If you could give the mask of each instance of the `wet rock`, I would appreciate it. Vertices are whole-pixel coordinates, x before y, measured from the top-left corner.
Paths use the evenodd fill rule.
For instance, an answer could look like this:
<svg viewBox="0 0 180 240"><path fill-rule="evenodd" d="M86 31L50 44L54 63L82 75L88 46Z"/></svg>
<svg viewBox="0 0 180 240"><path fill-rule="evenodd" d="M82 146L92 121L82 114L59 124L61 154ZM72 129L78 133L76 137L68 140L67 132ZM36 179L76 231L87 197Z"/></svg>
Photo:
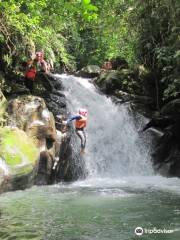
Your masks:
<svg viewBox="0 0 180 240"><path fill-rule="evenodd" d="M51 109L52 113L53 111L54 116L61 114L66 115L67 111L66 106L67 108L66 100L64 96L62 95L59 96L59 93L58 95L54 94L50 94L49 96L45 98L47 107L49 108L47 109Z"/></svg>
<svg viewBox="0 0 180 240"><path fill-rule="evenodd" d="M66 135L62 138L61 143L61 145L59 153L59 161L57 165L56 172L56 180L61 181L73 181L79 179L81 179L85 177L85 166L83 158L80 154L76 145L77 143L77 137L71 125L66 133Z"/></svg>

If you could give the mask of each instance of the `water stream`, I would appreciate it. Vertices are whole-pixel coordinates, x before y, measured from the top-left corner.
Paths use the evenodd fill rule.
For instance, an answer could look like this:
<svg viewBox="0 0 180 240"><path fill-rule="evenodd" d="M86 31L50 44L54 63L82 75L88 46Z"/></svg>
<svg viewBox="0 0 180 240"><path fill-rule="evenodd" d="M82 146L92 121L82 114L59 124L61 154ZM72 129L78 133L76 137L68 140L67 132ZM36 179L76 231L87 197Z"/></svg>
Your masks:
<svg viewBox="0 0 180 240"><path fill-rule="evenodd" d="M123 176L142 175L152 175L153 171L150 159L150 145L147 144L148 140L140 137L134 123L134 119L131 113L128 105L115 105L111 100L111 99L99 93L94 86L86 79L63 75L60 77L63 83L66 88L65 93L70 111L69 117L73 114L77 113L79 108L85 108L88 110L87 143L86 154L84 155L86 167L90 177L106 177L115 178Z"/></svg>
<svg viewBox="0 0 180 240"><path fill-rule="evenodd" d="M85 167L88 174L87 179L69 184L61 183L51 186L34 187L28 190L5 193L0 196L0 240L10 240L14 239L21 240L108 240L110 239L115 240L137 239L180 240L180 180L176 178L170 179L155 175L151 166L150 151L150 139L139 135L137 130L138 126L134 122L134 118L128 106L124 105L118 106L114 105L109 98L98 93L94 86L86 79L72 77L72 76L61 75L60 78L63 81L70 111L75 113L79 107L84 107L88 109L87 145L86 153L83 157L85 162ZM138 236L134 233L137 227L141 227L144 231L142 235ZM138 123L139 127L144 122L143 117ZM77 149L80 145L77 138Z"/></svg>

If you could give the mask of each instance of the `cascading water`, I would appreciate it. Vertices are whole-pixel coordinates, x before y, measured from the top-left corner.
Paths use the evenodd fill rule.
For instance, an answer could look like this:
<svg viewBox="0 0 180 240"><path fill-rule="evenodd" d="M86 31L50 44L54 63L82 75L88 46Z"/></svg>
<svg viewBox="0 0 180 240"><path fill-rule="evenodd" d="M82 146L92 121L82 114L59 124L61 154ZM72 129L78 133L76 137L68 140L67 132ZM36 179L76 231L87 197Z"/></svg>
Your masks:
<svg viewBox="0 0 180 240"><path fill-rule="evenodd" d="M118 106L113 103L110 98L108 98L97 91L93 84L86 79L72 76L61 75L59 76L65 87L65 93L71 113L77 113L79 108L88 108L87 143L86 154L83 156L88 174L89 177L106 177L115 178L124 176L141 175L152 175L153 171L151 164L149 153L150 149L146 144L144 144L135 127L132 116L129 112L128 106L122 105Z"/></svg>
<svg viewBox="0 0 180 240"><path fill-rule="evenodd" d="M150 240L155 239L162 240L167 239L180 240L180 208L179 204L180 200L180 183L179 179L173 178L168 179L158 176L152 176L153 172L151 165L149 154L150 149L148 142L144 141L141 134L139 135L134 124L134 118L127 106L123 105L118 106L112 103L110 99L98 93L93 85L86 79L63 75L58 76L62 81L66 89L66 94L68 101L68 106L71 112L76 112L79 107L84 107L88 109L89 114L87 132L88 136L86 153L83 157L89 177L81 181L76 181L72 183L68 184L61 183L49 186L34 187L23 191L10 192L0 195L0 239L5 240L15 239L18 240L26 239L33 240L97 240L128 240L140 238ZM82 161L77 159L80 146L79 139L72 138L72 142L74 149L74 166ZM136 227L142 227L144 230L143 236L136 236L135 231ZM157 233L157 231L164 231L164 229L172 233ZM136 122L137 125L141 124L140 121ZM0 160L0 166L4 162ZM150 233L145 231L149 229Z"/></svg>

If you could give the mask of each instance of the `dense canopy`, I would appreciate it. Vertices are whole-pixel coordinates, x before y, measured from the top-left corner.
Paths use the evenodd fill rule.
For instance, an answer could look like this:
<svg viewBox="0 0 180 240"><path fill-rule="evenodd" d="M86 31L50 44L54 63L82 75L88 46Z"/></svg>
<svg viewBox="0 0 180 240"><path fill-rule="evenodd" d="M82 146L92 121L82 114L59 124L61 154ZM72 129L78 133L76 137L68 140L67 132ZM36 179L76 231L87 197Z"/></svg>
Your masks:
<svg viewBox="0 0 180 240"><path fill-rule="evenodd" d="M117 57L124 59L132 66L136 64L143 64L152 74L155 87L160 102L169 99L179 96L180 81L179 77L180 53L179 19L180 9L180 2L177 0L125 0L55 0L0 0L0 58L1 70L5 72L8 69L16 69L21 62L27 60L32 50L43 50L45 54L46 58L50 58L55 62L57 66L63 66L70 71L75 70L89 64L96 64L101 65L106 59L110 60Z"/></svg>

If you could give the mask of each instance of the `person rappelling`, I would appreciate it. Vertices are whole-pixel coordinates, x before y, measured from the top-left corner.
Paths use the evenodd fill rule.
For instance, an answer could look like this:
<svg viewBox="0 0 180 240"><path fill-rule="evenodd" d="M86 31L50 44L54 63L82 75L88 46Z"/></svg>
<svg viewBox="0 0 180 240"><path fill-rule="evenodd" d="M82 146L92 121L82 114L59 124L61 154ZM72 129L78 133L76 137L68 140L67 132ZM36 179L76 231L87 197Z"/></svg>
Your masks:
<svg viewBox="0 0 180 240"><path fill-rule="evenodd" d="M65 125L68 125L70 122L75 120L75 127L77 136L80 138L81 142L81 153L85 153L86 141L86 134L85 130L87 123L87 117L88 113L86 109L80 108L77 114L72 116L71 118L67 119L67 121L63 121L61 122Z"/></svg>

